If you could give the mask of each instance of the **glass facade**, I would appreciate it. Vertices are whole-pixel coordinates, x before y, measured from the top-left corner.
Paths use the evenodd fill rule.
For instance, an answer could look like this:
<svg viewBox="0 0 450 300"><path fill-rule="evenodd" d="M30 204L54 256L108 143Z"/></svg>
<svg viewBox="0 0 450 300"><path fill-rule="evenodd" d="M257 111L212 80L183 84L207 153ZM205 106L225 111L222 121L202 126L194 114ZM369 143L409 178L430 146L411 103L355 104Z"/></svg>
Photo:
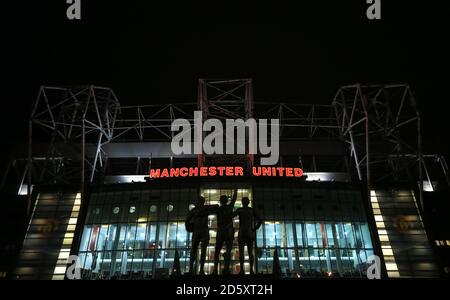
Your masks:
<svg viewBox="0 0 450 300"><path fill-rule="evenodd" d="M241 207L241 197L249 197L253 206L263 220L263 224L255 234L256 243L257 273L271 274L275 250L277 250L282 271L285 277L320 277L324 276L365 277L367 258L373 254L373 248L366 217L359 190L309 187L297 187L286 184L221 184L217 183L197 187L185 188L145 188L129 191L93 192L91 197L79 247L80 262L84 279L111 278L139 279L144 278L164 278L170 275L176 251L179 253L181 273L188 271L191 234L186 232L184 224L186 217L199 195L203 195L209 205L218 204L220 195L231 195L234 188L238 187L238 196L235 208ZM212 215L209 219L210 241L207 251L205 270L207 274L212 273L216 230L216 216ZM237 231L239 224L237 217L234 221L235 237L232 253L232 273L239 273L239 252L237 242ZM249 273L249 267L246 263L244 272Z"/></svg>
<svg viewBox="0 0 450 300"><path fill-rule="evenodd" d="M275 249L277 249L282 272L291 277L313 277L330 276L353 277L365 277L368 257L374 254L373 247L365 210L362 204L361 194L359 190L348 189L318 188L304 188L266 184L260 186L254 185L255 207L264 220L264 225L257 231L258 259L258 272L265 273L271 273Z"/></svg>

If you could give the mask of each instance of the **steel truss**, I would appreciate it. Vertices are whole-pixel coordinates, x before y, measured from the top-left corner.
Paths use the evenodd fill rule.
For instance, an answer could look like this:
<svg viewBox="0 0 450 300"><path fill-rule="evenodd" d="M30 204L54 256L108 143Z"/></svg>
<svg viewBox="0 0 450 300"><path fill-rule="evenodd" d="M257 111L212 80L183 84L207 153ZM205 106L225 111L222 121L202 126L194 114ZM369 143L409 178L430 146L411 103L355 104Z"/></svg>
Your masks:
<svg viewBox="0 0 450 300"><path fill-rule="evenodd" d="M336 112L336 117L339 122L341 135L348 144L351 156L354 160L359 179L371 181L371 172L379 167L381 168L379 175L372 180L382 180L392 175L396 181L404 177L410 170L410 159L412 154L422 162L422 152L420 130L420 118L415 100L408 85L386 85L382 86L372 85L352 85L341 87L338 91L333 102Z"/></svg>
<svg viewBox="0 0 450 300"><path fill-rule="evenodd" d="M359 180L366 181L369 189L375 184L382 182L399 182L403 181L410 182L418 181L422 193L424 172L430 185L433 186L431 180L423 152L421 129L421 120L415 98L409 86L405 84L393 85L357 85L342 86L338 91L333 102L337 119L339 123L341 136L348 145ZM445 159L441 156L430 156L441 162L443 174L448 174L445 163Z"/></svg>
<svg viewBox="0 0 450 300"><path fill-rule="evenodd" d="M408 85L353 85L340 87L331 105L317 105L282 103L253 103L252 83L250 79L237 80L199 80L197 103L164 104L137 106L122 106L112 89L98 86L66 87L41 86L29 120L28 158L19 157L11 164L2 180L2 188L9 173L16 169L20 183L27 183L29 197L32 184L49 184L79 183L83 186L100 179L106 174L108 159L105 148L109 144L128 142L169 142L173 135L171 128L172 121L180 117L193 121L193 110L201 110L204 118L276 118L280 120L280 141L301 140L308 141L339 140L348 145L348 156L351 160L354 172L359 180L368 182L368 187L379 182L408 180L423 183L423 177L432 185L434 173L430 170L434 167L448 181L448 168L443 156L422 154L420 117L414 97ZM136 157L136 171L143 168L143 160L151 161L151 157ZM199 156L197 162L201 164L217 158ZM38 141L47 144L45 151L38 153ZM235 161L242 162L242 156ZM250 161L247 155L245 161Z"/></svg>
<svg viewBox="0 0 450 300"><path fill-rule="evenodd" d="M200 79L198 85L198 107L202 114L203 120L214 118L219 120L232 119L238 119L247 120L254 117L253 88L251 79L218 80L210 79ZM255 157L246 150L246 155L214 155L198 154L198 162L199 166L206 164L210 164L214 165L221 164L229 164L238 163L249 166L253 165Z"/></svg>

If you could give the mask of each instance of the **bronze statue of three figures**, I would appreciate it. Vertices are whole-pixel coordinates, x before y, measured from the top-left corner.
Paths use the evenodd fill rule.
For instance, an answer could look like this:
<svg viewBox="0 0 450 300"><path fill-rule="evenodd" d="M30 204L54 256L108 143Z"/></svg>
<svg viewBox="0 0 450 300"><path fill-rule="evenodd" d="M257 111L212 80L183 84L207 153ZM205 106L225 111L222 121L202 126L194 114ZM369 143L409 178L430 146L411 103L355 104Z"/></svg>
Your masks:
<svg viewBox="0 0 450 300"><path fill-rule="evenodd" d="M214 269L213 274L217 274L218 269L219 255L225 243L226 250L224 254L224 267L223 274L228 276L230 265L231 253L234 237L233 218L239 217L239 227L238 238L239 250L240 274L244 274L244 247L247 246L249 256L250 274L254 273L253 269L254 261L253 247L255 236L255 231L261 226L262 221L253 208L249 207L249 197L242 197L242 207L234 211L234 205L237 198L237 189L235 189L230 202L228 196L224 195L220 196L220 205L205 205L205 198L200 196L195 206L189 213L185 223L187 232L192 232L192 245L190 257L190 274L195 275L194 263L196 260L197 252L199 245L201 245L200 266L200 275L204 275L204 267L206 255L206 250L210 240L208 224L208 215L217 215L217 230L216 243L214 257Z"/></svg>

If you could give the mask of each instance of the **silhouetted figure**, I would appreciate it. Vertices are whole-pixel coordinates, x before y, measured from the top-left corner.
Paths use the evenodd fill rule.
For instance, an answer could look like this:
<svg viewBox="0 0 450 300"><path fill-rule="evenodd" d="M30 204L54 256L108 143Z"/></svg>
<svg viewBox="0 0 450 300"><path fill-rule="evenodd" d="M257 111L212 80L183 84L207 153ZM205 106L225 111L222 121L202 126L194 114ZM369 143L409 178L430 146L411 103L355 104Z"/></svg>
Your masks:
<svg viewBox="0 0 450 300"><path fill-rule="evenodd" d="M249 202L250 202L248 197L242 197L242 203L243 207L237 209L233 214L233 218L237 216L239 217L239 231L238 236L239 250L240 270L240 274L244 274L244 248L246 244L248 252L249 258L250 270L250 274L254 274L253 266L254 264L254 259L253 248L255 237L255 233L257 229L262 225L262 221L253 208L249 207Z"/></svg>
<svg viewBox="0 0 450 300"><path fill-rule="evenodd" d="M190 274L195 275L194 263L196 259L198 247L201 242L200 269L200 275L204 275L204 267L206 256L206 251L209 241L208 215L211 214L211 206L205 206L205 197L199 197L196 206L189 212L185 224L187 232L192 232L192 246L190 256L190 268L189 270Z"/></svg>
<svg viewBox="0 0 450 300"><path fill-rule="evenodd" d="M278 249L275 249L273 258L272 275L275 277L279 277L282 275L280 262L279 261Z"/></svg>
<svg viewBox="0 0 450 300"><path fill-rule="evenodd" d="M224 255L224 274L229 274L230 260L231 252L234 236L234 232L232 220L234 205L236 201L237 197L237 189L235 189L231 200L228 205L228 197L223 194L220 198L220 206L216 207L217 223L217 232L215 252L214 259L214 273L212 274L217 274L218 265L220 252L225 242L226 247L226 251Z"/></svg>
<svg viewBox="0 0 450 300"><path fill-rule="evenodd" d="M180 265L179 254L177 250L175 252L174 263L173 263L171 276L173 277L177 277L181 276L181 269Z"/></svg>

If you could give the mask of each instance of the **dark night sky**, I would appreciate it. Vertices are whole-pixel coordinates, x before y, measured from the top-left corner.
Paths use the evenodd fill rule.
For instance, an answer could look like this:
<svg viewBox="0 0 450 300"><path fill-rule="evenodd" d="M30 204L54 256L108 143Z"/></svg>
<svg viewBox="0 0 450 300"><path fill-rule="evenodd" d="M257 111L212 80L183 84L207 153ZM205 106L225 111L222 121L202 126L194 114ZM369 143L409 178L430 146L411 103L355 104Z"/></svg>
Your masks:
<svg viewBox="0 0 450 300"><path fill-rule="evenodd" d="M368 21L365 16L366 0L340 1L314 1L315 5L307 5L300 0L295 6L272 1L264 6L239 4L180 6L176 1L157 6L151 1L83 1L82 21L68 21L65 17L65 0L52 1L10 1L15 4L2 4L2 89L0 119L3 149L7 144L26 141L26 121L31 105L41 84L63 85L93 84L113 87L122 104L144 104L162 102L194 102L196 98L196 81L202 77L213 78L253 77L256 101L293 101L307 103L330 103L339 85L354 83L410 83L417 96L424 118L426 151L450 154L447 132L449 128L446 105L450 100L448 95L449 45L450 11L443 7L423 1L383 1L382 21Z"/></svg>

